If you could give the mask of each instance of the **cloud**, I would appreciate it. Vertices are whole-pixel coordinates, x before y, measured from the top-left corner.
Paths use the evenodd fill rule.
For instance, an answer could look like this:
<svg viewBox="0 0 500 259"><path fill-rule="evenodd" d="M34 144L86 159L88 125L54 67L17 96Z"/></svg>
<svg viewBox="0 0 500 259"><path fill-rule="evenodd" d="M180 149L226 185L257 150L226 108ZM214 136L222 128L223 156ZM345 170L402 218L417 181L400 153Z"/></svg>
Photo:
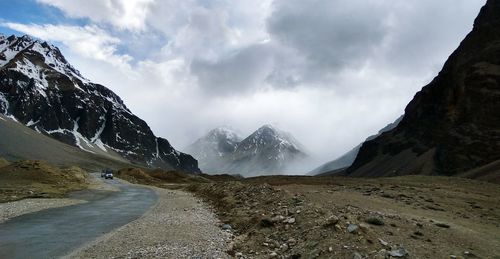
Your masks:
<svg viewBox="0 0 500 259"><path fill-rule="evenodd" d="M109 35L105 31L94 25L89 25L82 27L75 26L55 25L48 24L46 25L26 24L12 23L4 23L1 25L11 29L22 32L47 41L55 41L60 42L76 53L77 53L83 57L111 63L119 67L127 67L132 58L128 55L124 54L124 55L117 54L117 46L121 41L117 38Z"/></svg>
<svg viewBox="0 0 500 259"><path fill-rule="evenodd" d="M472 27L473 21L484 1L456 0L414 0L410 1L390 0L349 1L345 0L238 0L167 0L135 1L97 0L85 1L39 0L38 2L61 9L65 15L83 19L84 26L70 26L63 24L48 24L12 23L3 25L61 45L67 59L87 77L110 88L122 97L132 111L147 121L156 134L167 138L175 147L185 147L211 128L221 125L230 125L247 135L263 124L270 123L291 133L323 162L342 154L398 117L416 92L436 75L446 59Z"/></svg>
<svg viewBox="0 0 500 259"><path fill-rule="evenodd" d="M40 3L50 5L59 9L69 16L75 18L88 18L96 22L105 22L113 25L120 29L136 31L144 30L146 26L146 19L150 9L153 0L74 0L70 1L60 0L36 0Z"/></svg>
<svg viewBox="0 0 500 259"><path fill-rule="evenodd" d="M299 0L276 0L273 5L274 10L268 21L268 28L271 38L285 45L295 48L306 56L314 70L318 70L322 73L339 70L345 67L358 67L363 65L366 60L382 41L387 33L387 29L384 18L388 12L387 8L378 1L319 0L310 1L306 3Z"/></svg>
<svg viewBox="0 0 500 259"><path fill-rule="evenodd" d="M191 65L191 71L198 78L198 83L207 94L217 96L228 94L237 95L244 95L253 89L253 91L265 88L265 79L269 76L269 72L273 65L272 50L267 44L257 44L241 49L230 55L214 62L210 61L195 59Z"/></svg>

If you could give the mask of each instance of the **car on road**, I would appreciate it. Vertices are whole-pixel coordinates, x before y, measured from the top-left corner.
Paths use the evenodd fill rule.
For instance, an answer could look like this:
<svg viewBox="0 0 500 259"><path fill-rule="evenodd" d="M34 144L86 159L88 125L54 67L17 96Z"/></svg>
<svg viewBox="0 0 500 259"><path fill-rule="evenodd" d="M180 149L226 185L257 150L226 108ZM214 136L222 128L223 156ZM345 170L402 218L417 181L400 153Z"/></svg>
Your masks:
<svg viewBox="0 0 500 259"><path fill-rule="evenodd" d="M110 171L106 173L104 177L106 179L113 179L113 173Z"/></svg>
<svg viewBox="0 0 500 259"><path fill-rule="evenodd" d="M101 178L109 179L113 179L113 171L110 169L103 169L101 172Z"/></svg>

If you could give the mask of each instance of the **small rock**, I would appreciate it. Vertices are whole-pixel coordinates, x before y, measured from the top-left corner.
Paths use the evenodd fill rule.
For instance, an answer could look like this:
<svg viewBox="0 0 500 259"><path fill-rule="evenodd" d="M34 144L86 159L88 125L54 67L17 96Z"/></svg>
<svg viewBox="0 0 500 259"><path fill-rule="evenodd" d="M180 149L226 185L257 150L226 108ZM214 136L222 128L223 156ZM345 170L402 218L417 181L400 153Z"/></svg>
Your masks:
<svg viewBox="0 0 500 259"><path fill-rule="evenodd" d="M232 229L231 225L227 224L223 224L222 227L223 230L231 230Z"/></svg>
<svg viewBox="0 0 500 259"><path fill-rule="evenodd" d="M238 252L234 255L239 258L239 257L243 257L243 254L240 252Z"/></svg>
<svg viewBox="0 0 500 259"><path fill-rule="evenodd" d="M389 251L389 255L395 257L404 257L408 255L408 253L404 248L400 247L401 248L398 248L394 250Z"/></svg>
<svg viewBox="0 0 500 259"><path fill-rule="evenodd" d="M359 229L360 229L364 232L368 232L370 230L370 226L366 224L362 223L360 224L359 225Z"/></svg>
<svg viewBox="0 0 500 259"><path fill-rule="evenodd" d="M342 229L340 225L336 224L335 227L336 230L341 231Z"/></svg>
<svg viewBox="0 0 500 259"><path fill-rule="evenodd" d="M330 246L328 249L328 250L330 253L333 252L333 247Z"/></svg>
<svg viewBox="0 0 500 259"><path fill-rule="evenodd" d="M289 218L287 223L290 224L294 224L296 221L296 219L292 217L293 218Z"/></svg>
<svg viewBox="0 0 500 259"><path fill-rule="evenodd" d="M464 251L464 255L467 256L474 256L474 254L472 252L468 251Z"/></svg>
<svg viewBox="0 0 500 259"><path fill-rule="evenodd" d="M443 223L436 223L435 225L442 228L450 228L450 225Z"/></svg>
<svg viewBox="0 0 500 259"><path fill-rule="evenodd" d="M359 228L359 226L355 224L349 224L347 228L347 230L349 233L353 233L354 234L358 232Z"/></svg>
<svg viewBox="0 0 500 259"><path fill-rule="evenodd" d="M275 252L271 252L270 254L270 258L274 258L278 257L278 254Z"/></svg>
<svg viewBox="0 0 500 259"><path fill-rule="evenodd" d="M327 219L326 224L326 226L332 226L336 225L339 221L339 218L337 216L333 215L334 216L331 216Z"/></svg>
<svg viewBox="0 0 500 259"><path fill-rule="evenodd" d="M388 242L385 241L379 238L380 239L378 239L380 243L384 246L388 246Z"/></svg>

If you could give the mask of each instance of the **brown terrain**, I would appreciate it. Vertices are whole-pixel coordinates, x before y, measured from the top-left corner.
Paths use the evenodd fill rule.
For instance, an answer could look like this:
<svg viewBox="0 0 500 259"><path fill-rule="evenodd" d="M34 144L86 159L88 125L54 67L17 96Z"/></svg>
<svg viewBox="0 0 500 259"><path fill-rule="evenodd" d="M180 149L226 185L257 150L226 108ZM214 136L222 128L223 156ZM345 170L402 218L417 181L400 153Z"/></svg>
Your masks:
<svg viewBox="0 0 500 259"><path fill-rule="evenodd" d="M68 192L87 188L88 184L87 173L81 169L77 167L59 168L42 161L35 161L25 160L12 163L6 162L8 161L0 157L0 203L28 198L53 198L65 196Z"/></svg>
<svg viewBox="0 0 500 259"><path fill-rule="evenodd" d="M363 179L340 177L307 177L277 176L240 179L229 176L201 176L150 180L150 172L136 169L134 174L128 174L128 179L137 183L152 184L166 188L183 188L212 204L223 223L221 227L236 235L228 252L231 256L248 258L500 258L500 201L500 185L474 180L453 177L407 176L387 178Z"/></svg>

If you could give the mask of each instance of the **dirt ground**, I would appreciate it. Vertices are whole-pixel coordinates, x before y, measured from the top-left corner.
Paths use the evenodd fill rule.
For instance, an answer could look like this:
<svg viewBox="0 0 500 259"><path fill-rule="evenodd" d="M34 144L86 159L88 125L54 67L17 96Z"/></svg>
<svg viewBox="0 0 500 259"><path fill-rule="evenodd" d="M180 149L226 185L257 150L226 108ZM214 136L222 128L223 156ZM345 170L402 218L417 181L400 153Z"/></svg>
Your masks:
<svg viewBox="0 0 500 259"><path fill-rule="evenodd" d="M364 179L360 178L334 177L275 176L244 179L228 176L199 176L192 178L175 179L177 174L172 174L161 179L146 171L146 175L127 172L129 180L145 184L152 184L165 188L182 188L193 193L213 206L220 220L224 223L223 228L232 232L235 237L227 253L238 258L352 258L356 259L371 258L500 258L500 185L486 182L454 177L412 176Z"/></svg>
<svg viewBox="0 0 500 259"><path fill-rule="evenodd" d="M248 258L451 258L500 258L500 185L459 178L412 176L372 179L325 177L263 177L244 180L191 185L188 189L215 206L221 220L230 226L237 237L230 252L234 256Z"/></svg>

